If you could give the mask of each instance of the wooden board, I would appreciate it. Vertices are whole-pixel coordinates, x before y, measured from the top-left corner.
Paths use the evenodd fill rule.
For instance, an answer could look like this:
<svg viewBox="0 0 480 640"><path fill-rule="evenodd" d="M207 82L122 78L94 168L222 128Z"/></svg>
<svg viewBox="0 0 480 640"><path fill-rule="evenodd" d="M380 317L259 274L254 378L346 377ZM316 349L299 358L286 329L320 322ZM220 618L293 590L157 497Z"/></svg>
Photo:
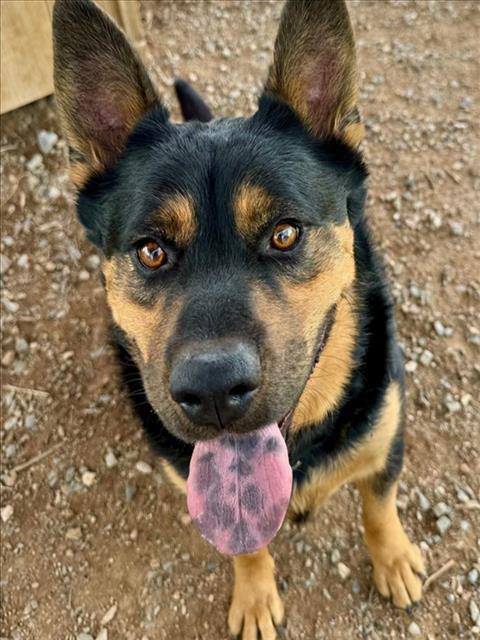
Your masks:
<svg viewBox="0 0 480 640"><path fill-rule="evenodd" d="M1 26L1 44L0 113L4 113L39 99L53 93L53 63L51 17L54 0L0 0ZM138 43L143 37L138 5L135 0L98 0L98 4L107 11L126 32L131 40Z"/></svg>

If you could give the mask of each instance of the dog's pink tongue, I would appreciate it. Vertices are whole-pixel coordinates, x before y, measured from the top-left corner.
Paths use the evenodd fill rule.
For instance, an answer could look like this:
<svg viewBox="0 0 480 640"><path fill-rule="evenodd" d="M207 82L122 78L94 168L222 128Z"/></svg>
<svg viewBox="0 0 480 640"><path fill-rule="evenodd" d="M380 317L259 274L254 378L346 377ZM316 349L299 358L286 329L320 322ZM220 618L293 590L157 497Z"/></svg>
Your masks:
<svg viewBox="0 0 480 640"><path fill-rule="evenodd" d="M203 536L223 554L234 555L252 553L267 545L278 531L283 521L290 500L292 485L292 470L289 463L286 444L276 422L246 435L225 435L212 440L196 443L192 456L187 484L187 502L190 515Z"/></svg>

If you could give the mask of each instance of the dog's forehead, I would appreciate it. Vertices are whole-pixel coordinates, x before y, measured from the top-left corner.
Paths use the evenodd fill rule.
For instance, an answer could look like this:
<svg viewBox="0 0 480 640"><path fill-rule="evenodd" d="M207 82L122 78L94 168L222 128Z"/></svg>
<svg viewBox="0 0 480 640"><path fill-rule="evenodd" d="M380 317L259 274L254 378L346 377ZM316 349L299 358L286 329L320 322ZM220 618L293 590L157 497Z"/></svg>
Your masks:
<svg viewBox="0 0 480 640"><path fill-rule="evenodd" d="M338 210L344 197L344 177L326 161L318 159L312 149L301 140L260 125L251 119L224 119L205 124L191 123L169 127L167 135L161 131L156 139L133 144L133 153L127 154L122 172L122 181L129 180L133 195L131 202L137 202L137 215L131 217L131 226L147 224L165 233L169 239L183 246L190 244L196 237L209 235L219 231L227 235L232 233L245 239L254 238L268 222L280 216L293 217L295 212L327 215Z"/></svg>

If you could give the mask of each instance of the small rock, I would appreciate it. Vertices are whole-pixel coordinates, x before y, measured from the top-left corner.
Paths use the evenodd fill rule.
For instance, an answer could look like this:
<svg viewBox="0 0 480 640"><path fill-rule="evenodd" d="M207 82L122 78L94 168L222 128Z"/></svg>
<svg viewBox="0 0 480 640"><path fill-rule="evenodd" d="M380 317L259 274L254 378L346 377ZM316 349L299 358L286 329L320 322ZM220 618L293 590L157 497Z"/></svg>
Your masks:
<svg viewBox="0 0 480 640"><path fill-rule="evenodd" d="M444 404L447 409L450 413L455 413L459 412L462 408L462 407L461 403L453 398L452 394L449 393L445 395Z"/></svg>
<svg viewBox="0 0 480 640"><path fill-rule="evenodd" d="M83 282L87 281L90 279L90 275L88 271L84 269L83 269L79 272L78 276L79 280Z"/></svg>
<svg viewBox="0 0 480 640"><path fill-rule="evenodd" d="M107 611L102 618L100 622L101 626L106 626L115 616L118 608L118 604L113 604Z"/></svg>
<svg viewBox="0 0 480 640"><path fill-rule="evenodd" d="M86 261L87 267L93 270L99 268L100 264L100 258L97 254L93 254L88 257Z"/></svg>
<svg viewBox="0 0 480 640"><path fill-rule="evenodd" d="M451 522L450 518L446 515L442 515L436 522L436 527L441 536L442 535L443 535L448 531L451 526Z"/></svg>
<svg viewBox="0 0 480 640"><path fill-rule="evenodd" d="M467 577L469 583L473 585L476 585L478 581L479 576L479 572L475 567L468 572Z"/></svg>
<svg viewBox="0 0 480 640"><path fill-rule="evenodd" d="M480 623L480 611L473 597L470 601L469 605L469 609L470 615L472 621L475 625Z"/></svg>
<svg viewBox="0 0 480 640"><path fill-rule="evenodd" d="M90 487L94 485L96 481L96 473L95 473L91 471L86 471L81 475L82 482L86 487Z"/></svg>
<svg viewBox="0 0 480 640"><path fill-rule="evenodd" d="M336 564L339 562L340 558L340 552L336 549L334 549L331 554L331 560L332 564Z"/></svg>
<svg viewBox="0 0 480 640"><path fill-rule="evenodd" d="M345 580L350 576L351 572L351 571L343 562L339 562L337 566L338 573L341 579Z"/></svg>
<svg viewBox="0 0 480 640"><path fill-rule="evenodd" d="M66 533L65 536L68 540L73 540L77 541L81 539L82 535L81 528L79 527L75 527L73 528L69 528Z"/></svg>
<svg viewBox="0 0 480 640"><path fill-rule="evenodd" d="M37 153L33 155L31 159L27 162L26 166L29 171L33 173L37 172L43 168L43 159L42 155Z"/></svg>
<svg viewBox="0 0 480 640"><path fill-rule="evenodd" d="M137 491L136 486L130 483L127 483L125 487L125 497L127 502L131 502L133 499Z"/></svg>
<svg viewBox="0 0 480 640"><path fill-rule="evenodd" d="M148 474L152 473L152 467L147 463L143 461L138 461L135 466L135 467L140 473L144 474Z"/></svg>
<svg viewBox="0 0 480 640"><path fill-rule="evenodd" d="M423 511L429 511L431 507L431 503L428 499L423 493L418 490L417 491L417 495L420 509Z"/></svg>
<svg viewBox="0 0 480 640"><path fill-rule="evenodd" d="M420 357L420 363L424 366L430 366L433 360L433 354L432 352L428 350L424 350Z"/></svg>
<svg viewBox="0 0 480 640"><path fill-rule="evenodd" d="M9 257L4 254L0 254L0 274L2 275L7 272L11 265L11 261Z"/></svg>
<svg viewBox="0 0 480 640"><path fill-rule="evenodd" d="M448 515L452 512L451 507L450 507L444 502L439 502L433 507L433 511L436 517L439 518L443 515Z"/></svg>
<svg viewBox="0 0 480 640"><path fill-rule="evenodd" d="M412 621L408 627L408 634L414 637L417 637L421 635L421 630L417 623L413 622Z"/></svg>
<svg viewBox="0 0 480 640"><path fill-rule="evenodd" d="M96 640L108 640L108 634L107 629L103 628L96 637Z"/></svg>
<svg viewBox="0 0 480 640"><path fill-rule="evenodd" d="M433 324L434 329L438 336L442 337L445 336L445 328L442 322L438 320L435 320Z"/></svg>
<svg viewBox="0 0 480 640"><path fill-rule="evenodd" d="M52 150L58 141L58 136L55 132L40 130L37 136L37 143L41 151L45 154L49 154Z"/></svg>
<svg viewBox="0 0 480 640"><path fill-rule="evenodd" d="M116 457L112 451L108 451L106 455L105 456L105 463L108 468L112 468L118 464L118 461Z"/></svg>
<svg viewBox="0 0 480 640"><path fill-rule="evenodd" d="M29 429L33 429L35 425L36 421L35 415L33 414L28 414L25 418L24 423L25 428Z"/></svg>
<svg viewBox="0 0 480 640"><path fill-rule="evenodd" d="M455 222L450 222L449 226L451 231L452 235L456 236L460 236L464 235L464 231L463 224L459 222L453 221Z"/></svg>
<svg viewBox="0 0 480 640"><path fill-rule="evenodd" d="M28 342L23 338L19 338L17 337L15 341L15 351L19 354L23 354L27 352L28 352L29 348Z"/></svg>
<svg viewBox="0 0 480 640"><path fill-rule="evenodd" d="M13 363L15 359L15 351L11 350L7 350L4 354L1 361L2 366L6 367L10 367Z"/></svg>
<svg viewBox="0 0 480 640"><path fill-rule="evenodd" d="M0 513L0 517L3 523L5 523L10 519L13 514L14 510L12 506L10 505L6 505L5 507L1 508Z"/></svg>
<svg viewBox="0 0 480 640"><path fill-rule="evenodd" d="M416 370L418 365L416 361L412 360L409 360L405 365L405 369L408 373L412 373Z"/></svg>
<svg viewBox="0 0 480 640"><path fill-rule="evenodd" d="M77 635L77 640L94 640L93 636L87 633L83 633L83 632Z"/></svg>

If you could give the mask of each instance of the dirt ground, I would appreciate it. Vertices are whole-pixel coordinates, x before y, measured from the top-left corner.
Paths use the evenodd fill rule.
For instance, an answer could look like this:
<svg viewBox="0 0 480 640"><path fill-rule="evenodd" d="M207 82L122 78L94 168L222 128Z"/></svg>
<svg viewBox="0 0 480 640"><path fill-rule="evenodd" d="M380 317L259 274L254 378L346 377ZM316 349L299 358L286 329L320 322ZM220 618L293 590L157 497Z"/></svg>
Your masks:
<svg viewBox="0 0 480 640"><path fill-rule="evenodd" d="M73 192L66 179L66 151L51 98L2 117L2 416L1 525L2 640L220 640L226 637L226 617L232 577L230 561L217 555L188 523L185 501L167 485L121 390L115 360L108 342L109 317L98 275L98 259L74 216ZM472 638L480 636L479 420L480 342L479 221L479 62L480 3L473 1L359 1L350 4L358 42L362 112L368 133L364 148L371 172L368 214L384 255L398 305L398 322L408 370L408 426L406 463L399 498L402 521L426 554L429 575L445 570L428 585L422 605L410 616L382 601L372 588L371 570L361 536L356 490L345 487L315 520L301 527L286 525L272 545L288 617L288 637L293 640L369 638ZM146 30L145 57L159 88L177 116L171 85L174 75L189 79L207 98L217 115L250 114L269 63L281 2L147 2L140 7ZM41 130L58 133L60 139L42 133L43 153L37 139ZM348 568L341 580L338 559Z"/></svg>

